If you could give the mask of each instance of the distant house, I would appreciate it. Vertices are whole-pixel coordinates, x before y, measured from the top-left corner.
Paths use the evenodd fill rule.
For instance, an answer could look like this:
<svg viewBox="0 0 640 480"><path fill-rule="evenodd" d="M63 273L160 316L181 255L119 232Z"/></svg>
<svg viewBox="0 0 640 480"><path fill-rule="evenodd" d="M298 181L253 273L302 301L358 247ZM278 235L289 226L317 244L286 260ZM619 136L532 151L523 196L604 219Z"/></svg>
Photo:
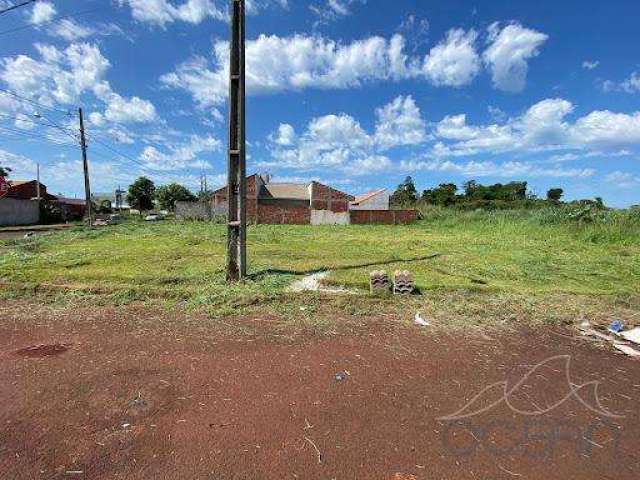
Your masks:
<svg viewBox="0 0 640 480"><path fill-rule="evenodd" d="M93 202L99 207L105 202L109 202L112 209L117 210L130 210L130 206L126 202L126 192L120 189L116 189L115 191L111 192L102 192L92 193L91 197Z"/></svg>
<svg viewBox="0 0 640 480"><path fill-rule="evenodd" d="M356 196L354 201L350 203L350 210L390 210L390 193L385 189L380 189Z"/></svg>
<svg viewBox="0 0 640 480"><path fill-rule="evenodd" d="M348 223L349 202L353 201L354 197L341 191L315 181L307 183L282 183L272 182L268 175L255 174L247 177L247 217L249 222L271 224ZM213 211L217 214L227 214L227 186L212 193Z"/></svg>
<svg viewBox="0 0 640 480"><path fill-rule="evenodd" d="M60 206L64 213L64 217L70 219L80 219L84 217L86 206L86 201L83 199L72 198L61 196L55 196L55 200Z"/></svg>
<svg viewBox="0 0 640 480"><path fill-rule="evenodd" d="M12 198L20 200L31 200L38 197L38 180L9 180L9 190L5 198ZM54 197L48 194L46 185L40 183L40 198L47 199L51 199Z"/></svg>
<svg viewBox="0 0 640 480"><path fill-rule="evenodd" d="M418 216L416 210L390 210L389 205L389 194L384 190L378 190L356 197L316 181L305 183L286 183L272 182L268 175L255 174L246 178L247 188L246 200L247 222L257 224L301 224L324 225L373 224L406 224L415 221ZM200 219L205 220L227 215L228 209L227 186L212 193L211 202L177 202L176 207L177 219L188 220Z"/></svg>

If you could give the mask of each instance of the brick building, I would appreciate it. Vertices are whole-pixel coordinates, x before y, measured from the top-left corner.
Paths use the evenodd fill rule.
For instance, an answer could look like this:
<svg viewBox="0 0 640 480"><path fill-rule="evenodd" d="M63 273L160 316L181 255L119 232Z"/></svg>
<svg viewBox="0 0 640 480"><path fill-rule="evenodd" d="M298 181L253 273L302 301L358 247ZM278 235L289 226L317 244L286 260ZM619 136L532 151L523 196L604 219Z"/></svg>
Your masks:
<svg viewBox="0 0 640 480"><path fill-rule="evenodd" d="M354 200L353 196L315 181L305 184L271 182L268 175L255 174L247 178L247 196L246 200L248 221L252 223L273 224L307 224L312 223L312 211L329 212L333 215L325 216L327 223L343 223L340 217L344 217L348 224L349 203ZM227 186L212 193L213 212L224 215L227 211Z"/></svg>
<svg viewBox="0 0 640 480"><path fill-rule="evenodd" d="M69 198L48 193L46 184L39 183L39 195L42 200L52 202L58 204L68 218L82 218L85 211L85 201L80 199ZM8 182L10 187L5 198L11 198L17 200L33 200L38 198L38 180L29 180L25 181L19 180L11 180Z"/></svg>
<svg viewBox="0 0 640 480"><path fill-rule="evenodd" d="M38 184L37 180L26 181L14 180L9 180L9 189L6 196L8 198L12 198L22 200L30 200L38 197ZM40 183L40 198L47 199L53 199L56 198L47 193L47 188L45 184Z"/></svg>

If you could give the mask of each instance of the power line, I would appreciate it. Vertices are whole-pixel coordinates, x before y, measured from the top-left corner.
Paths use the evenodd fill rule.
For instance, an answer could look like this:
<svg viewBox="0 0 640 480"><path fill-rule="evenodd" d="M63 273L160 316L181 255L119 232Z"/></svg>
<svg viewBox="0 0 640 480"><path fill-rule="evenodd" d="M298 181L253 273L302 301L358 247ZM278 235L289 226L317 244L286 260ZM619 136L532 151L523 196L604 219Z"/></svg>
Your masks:
<svg viewBox="0 0 640 480"><path fill-rule="evenodd" d="M6 8L2 10L0 10L0 15L1 15L19 8L36 2L38 0L29 0L20 4L14 5Z"/></svg>
<svg viewBox="0 0 640 480"><path fill-rule="evenodd" d="M76 115L69 110L63 110L55 107L47 106L28 98L18 94L14 92L0 87L0 93L4 93L24 102L31 104L31 105L40 107L42 109L53 111L69 116L74 116Z"/></svg>
<svg viewBox="0 0 640 480"><path fill-rule="evenodd" d="M39 134L39 133L15 129L3 126L0 126L0 131L7 133L12 136L9 138L3 136L2 140L14 140L37 139L44 139L53 144L63 146L73 146L73 144L61 142L47 135Z"/></svg>
<svg viewBox="0 0 640 480"><path fill-rule="evenodd" d="M137 165L145 171L150 174L172 180L174 179L170 175L163 172L157 171L150 168L142 162L130 156L119 151L112 147L108 144L94 136L90 136L88 140L92 140L103 147L116 155L125 159Z"/></svg>
<svg viewBox="0 0 640 480"><path fill-rule="evenodd" d="M100 7L94 9L83 11L57 17L49 21L38 24L30 24L24 25L0 32L0 36L8 34L13 33L27 29L37 27L47 26L65 19L72 18L91 13L104 9L104 7Z"/></svg>

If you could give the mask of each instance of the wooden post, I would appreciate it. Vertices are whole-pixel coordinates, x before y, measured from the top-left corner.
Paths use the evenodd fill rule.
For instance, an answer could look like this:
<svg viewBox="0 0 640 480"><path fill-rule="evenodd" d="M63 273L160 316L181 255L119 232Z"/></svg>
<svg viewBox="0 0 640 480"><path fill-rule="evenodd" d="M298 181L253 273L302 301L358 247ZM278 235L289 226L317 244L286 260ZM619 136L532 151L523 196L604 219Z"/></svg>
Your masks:
<svg viewBox="0 0 640 480"><path fill-rule="evenodd" d="M92 228L92 216L91 195L89 175L87 155L87 149L82 108L79 108L80 135L80 139L82 154L85 189L85 213L87 216L88 227Z"/></svg>
<svg viewBox="0 0 640 480"><path fill-rule="evenodd" d="M227 198L228 202L228 228L226 277L228 282L235 282L245 277L247 272L246 263L246 163L245 107L245 0L232 0L231 40L230 49L229 135L228 178Z"/></svg>

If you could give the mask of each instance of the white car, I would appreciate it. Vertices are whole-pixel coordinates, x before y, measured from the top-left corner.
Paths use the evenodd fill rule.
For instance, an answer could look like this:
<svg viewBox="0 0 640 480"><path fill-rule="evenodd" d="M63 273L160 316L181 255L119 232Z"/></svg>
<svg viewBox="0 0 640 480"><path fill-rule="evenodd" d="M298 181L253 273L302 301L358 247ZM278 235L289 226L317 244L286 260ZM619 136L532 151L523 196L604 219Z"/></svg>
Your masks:
<svg viewBox="0 0 640 480"><path fill-rule="evenodd" d="M156 221L160 221L165 219L164 215L160 214L151 214L145 217L145 221L153 222Z"/></svg>

